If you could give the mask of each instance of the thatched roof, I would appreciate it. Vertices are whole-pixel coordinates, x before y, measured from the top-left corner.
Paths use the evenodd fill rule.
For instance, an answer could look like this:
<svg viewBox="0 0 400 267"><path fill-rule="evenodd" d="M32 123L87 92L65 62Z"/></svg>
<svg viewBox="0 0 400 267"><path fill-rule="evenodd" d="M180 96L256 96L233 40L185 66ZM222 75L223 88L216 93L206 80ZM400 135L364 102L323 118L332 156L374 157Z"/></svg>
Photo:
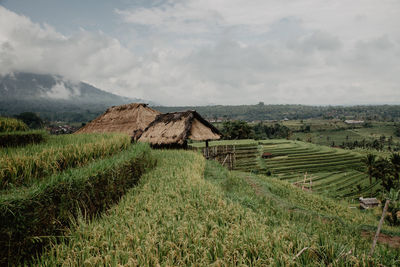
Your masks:
<svg viewBox="0 0 400 267"><path fill-rule="evenodd" d="M359 199L361 208L366 209L371 208L369 207L374 207L379 205L379 201L375 198L366 198L360 197Z"/></svg>
<svg viewBox="0 0 400 267"><path fill-rule="evenodd" d="M217 128L204 119L195 111L187 111L183 112L178 112L162 114L158 115L154 121L150 124L138 138L138 142L148 142L155 146L172 145L184 145L188 139L199 141L212 140L220 139L222 135Z"/></svg>
<svg viewBox="0 0 400 267"><path fill-rule="evenodd" d="M161 113L147 106L147 104L139 103L132 103L128 104L119 106L114 106L110 108L103 114L77 131L76 133L97 133L114 132L125 133L132 136L136 131L141 131L145 129L156 117Z"/></svg>

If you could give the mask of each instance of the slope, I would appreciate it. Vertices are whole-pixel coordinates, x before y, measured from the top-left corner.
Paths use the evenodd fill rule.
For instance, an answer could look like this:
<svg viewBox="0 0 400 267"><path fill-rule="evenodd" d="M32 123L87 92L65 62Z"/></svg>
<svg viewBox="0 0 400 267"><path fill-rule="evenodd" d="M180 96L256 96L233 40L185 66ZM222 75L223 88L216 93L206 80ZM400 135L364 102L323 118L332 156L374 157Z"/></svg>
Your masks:
<svg viewBox="0 0 400 267"><path fill-rule="evenodd" d="M55 245L35 263L41 266L90 266L100 266L109 265L148 266L227 265L278 266L297 265L318 266L331 264L336 265L375 265L379 264L392 265L399 264L400 252L379 244L375 254L371 259L367 257L370 241L361 237L361 230L372 230L377 221L373 214L351 210L345 205L317 195L304 193L284 181L238 172L229 172L214 162L205 162L202 156L193 152L175 151L154 151L155 155L158 159L158 166L142 178L140 185L128 192L119 203L100 218L91 222L79 220L69 234L69 239ZM385 227L385 233L393 233L393 229ZM295 256L305 247L309 248L297 257Z"/></svg>

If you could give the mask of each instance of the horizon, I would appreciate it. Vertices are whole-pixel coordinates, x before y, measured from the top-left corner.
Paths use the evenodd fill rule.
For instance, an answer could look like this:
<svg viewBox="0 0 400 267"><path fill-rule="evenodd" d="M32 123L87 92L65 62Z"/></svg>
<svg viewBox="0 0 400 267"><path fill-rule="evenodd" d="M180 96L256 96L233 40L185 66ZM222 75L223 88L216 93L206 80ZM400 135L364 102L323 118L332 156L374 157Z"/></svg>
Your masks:
<svg viewBox="0 0 400 267"><path fill-rule="evenodd" d="M241 0L228 3L224 0L199 2L158 0L150 1L100 1L70 2L44 0L34 1L23 0L19 1L0 1L0 74L19 72L59 75L71 80L85 82L107 92L126 97L143 99L165 106L202 106L223 105L227 106L254 105L260 102L271 105L342 106L383 105L400 105L400 66L397 62L400 54L400 2L387 0L377 2L372 0L347 2L342 0L334 2L311 0L295 1L256 1L251 3Z"/></svg>

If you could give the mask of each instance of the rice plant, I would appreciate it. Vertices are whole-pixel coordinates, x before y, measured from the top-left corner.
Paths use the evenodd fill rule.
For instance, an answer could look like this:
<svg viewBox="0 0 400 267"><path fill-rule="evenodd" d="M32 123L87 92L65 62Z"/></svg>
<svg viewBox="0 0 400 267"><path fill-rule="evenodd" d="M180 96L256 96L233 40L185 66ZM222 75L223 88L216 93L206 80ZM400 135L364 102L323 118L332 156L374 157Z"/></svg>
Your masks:
<svg viewBox="0 0 400 267"><path fill-rule="evenodd" d="M14 118L4 117L0 117L0 132L6 132L21 131L25 131L29 130L29 128L25 123L20 120Z"/></svg>
<svg viewBox="0 0 400 267"><path fill-rule="evenodd" d="M128 135L112 134L82 134L79 135L51 136L46 143L17 148L5 148L0 151L0 189L8 188L13 186L28 185L35 181L72 167L77 167L85 165L98 158L104 158L126 149L130 144L130 139Z"/></svg>
<svg viewBox="0 0 400 267"><path fill-rule="evenodd" d="M154 170L142 177L140 185L126 194L117 206L109 210L105 216L89 223L82 219L77 222L75 228L71 229L65 242L59 242L34 263L39 266L173 266L320 266L387 265L394 266L399 264L400 251L380 245L373 257L368 257L370 241L360 236L360 232L366 227L373 227L376 219L374 215L350 209L345 205L317 195L305 193L286 182L275 179L242 172L229 172L214 162L206 164L202 157L192 152L170 151L157 151L158 166ZM397 231L386 227L386 231Z"/></svg>

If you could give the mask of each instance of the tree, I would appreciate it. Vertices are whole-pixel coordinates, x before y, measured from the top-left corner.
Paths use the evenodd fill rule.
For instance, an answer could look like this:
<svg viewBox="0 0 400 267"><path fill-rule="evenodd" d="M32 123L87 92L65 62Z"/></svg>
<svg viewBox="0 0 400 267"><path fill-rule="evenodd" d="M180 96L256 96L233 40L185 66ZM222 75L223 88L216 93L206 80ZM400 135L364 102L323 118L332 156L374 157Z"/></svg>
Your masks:
<svg viewBox="0 0 400 267"><path fill-rule="evenodd" d="M15 116L16 118L21 120L31 128L34 129L42 128L44 126L44 122L43 121L36 113L30 112L24 112L17 115Z"/></svg>
<svg viewBox="0 0 400 267"><path fill-rule="evenodd" d="M376 160L376 155L372 154L367 154L367 155L363 160L363 161L366 165L367 169L367 173L369 177L370 184L372 184L372 177L374 173L374 171Z"/></svg>
<svg viewBox="0 0 400 267"><path fill-rule="evenodd" d="M373 177L377 179L381 180L383 186L388 193L392 188L394 189L398 189L400 184L398 178L398 171L397 173L395 167L390 160L384 158L380 158L380 159L376 161L373 173Z"/></svg>
<svg viewBox="0 0 400 267"><path fill-rule="evenodd" d="M393 167L393 168L394 175L397 181L398 179L400 183L399 177L400 169L400 154L398 153L393 153L390 158L390 161Z"/></svg>
<svg viewBox="0 0 400 267"><path fill-rule="evenodd" d="M226 140L227 139L246 139L253 138L254 134L252 129L250 125L244 121L227 121L223 123L222 132Z"/></svg>

